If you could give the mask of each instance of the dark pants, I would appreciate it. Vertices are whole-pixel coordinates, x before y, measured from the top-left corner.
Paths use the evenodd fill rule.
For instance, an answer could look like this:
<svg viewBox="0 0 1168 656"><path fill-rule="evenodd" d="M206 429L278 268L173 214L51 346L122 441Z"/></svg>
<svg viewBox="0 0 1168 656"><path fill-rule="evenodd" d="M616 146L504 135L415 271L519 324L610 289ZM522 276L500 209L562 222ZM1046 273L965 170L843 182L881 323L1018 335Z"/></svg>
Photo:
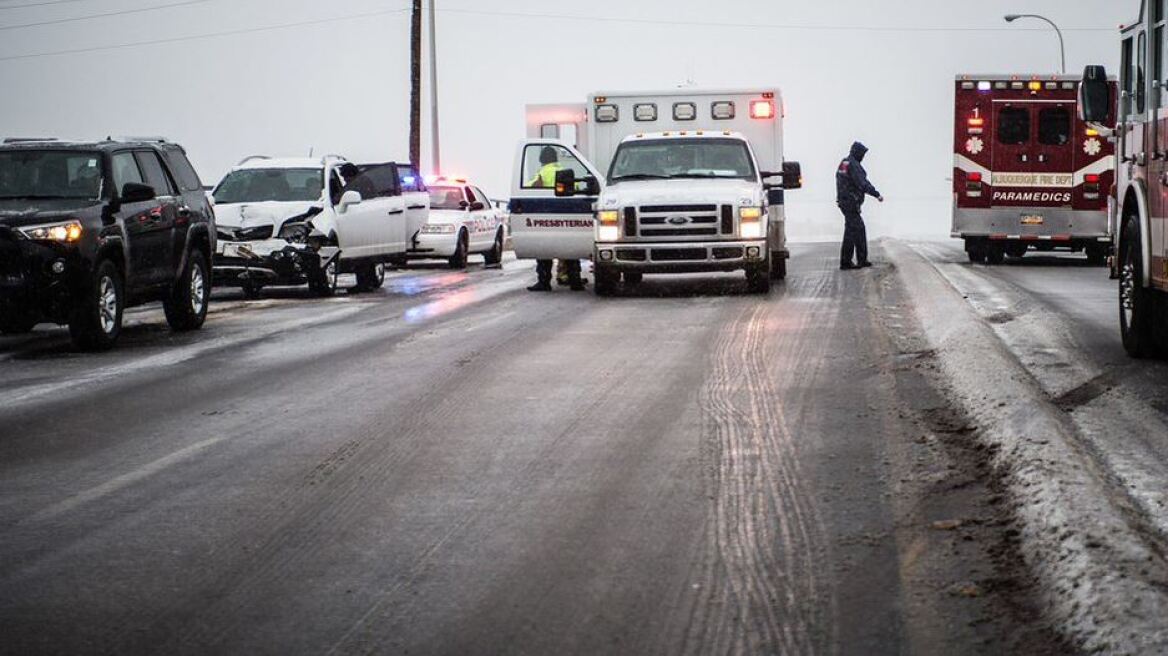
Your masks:
<svg viewBox="0 0 1168 656"><path fill-rule="evenodd" d="M859 209L851 209L841 208L845 218L845 228L840 259L841 264L852 263L854 253L856 265L868 262L868 249L865 224Z"/></svg>
<svg viewBox="0 0 1168 656"><path fill-rule="evenodd" d="M537 260L537 275L540 283L551 284L554 266L554 260ZM581 281L581 265L579 260L567 260L566 265L570 285L579 285Z"/></svg>

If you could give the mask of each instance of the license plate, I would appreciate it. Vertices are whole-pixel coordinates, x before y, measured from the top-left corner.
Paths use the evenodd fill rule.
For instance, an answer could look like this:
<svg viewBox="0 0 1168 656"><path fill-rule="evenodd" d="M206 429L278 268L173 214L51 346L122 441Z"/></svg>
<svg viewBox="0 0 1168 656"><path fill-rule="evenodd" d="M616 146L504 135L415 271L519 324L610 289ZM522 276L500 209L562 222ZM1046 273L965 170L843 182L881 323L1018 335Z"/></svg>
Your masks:
<svg viewBox="0 0 1168 656"><path fill-rule="evenodd" d="M1027 226L1040 226L1044 224L1044 217L1040 215L1022 215L1021 220L1021 224Z"/></svg>
<svg viewBox="0 0 1168 656"><path fill-rule="evenodd" d="M254 256L253 252L245 245L241 244L233 244L229 243L224 245L223 254L226 257L249 258Z"/></svg>

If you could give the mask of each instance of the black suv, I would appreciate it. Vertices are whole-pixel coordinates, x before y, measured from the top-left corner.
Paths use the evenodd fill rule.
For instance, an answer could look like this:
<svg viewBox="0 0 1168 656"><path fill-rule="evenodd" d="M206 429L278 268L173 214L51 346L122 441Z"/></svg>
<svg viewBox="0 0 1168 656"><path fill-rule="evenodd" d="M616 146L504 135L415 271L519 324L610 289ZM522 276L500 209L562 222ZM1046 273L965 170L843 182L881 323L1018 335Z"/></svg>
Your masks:
<svg viewBox="0 0 1168 656"><path fill-rule="evenodd" d="M161 300L171 328L182 331L199 329L205 320L211 289L209 258L215 247L214 214L198 177L181 147L163 140L106 141L92 143L11 139L0 144L0 334L26 333L41 321L68 325L75 344L86 350L109 349L119 337L125 307Z"/></svg>

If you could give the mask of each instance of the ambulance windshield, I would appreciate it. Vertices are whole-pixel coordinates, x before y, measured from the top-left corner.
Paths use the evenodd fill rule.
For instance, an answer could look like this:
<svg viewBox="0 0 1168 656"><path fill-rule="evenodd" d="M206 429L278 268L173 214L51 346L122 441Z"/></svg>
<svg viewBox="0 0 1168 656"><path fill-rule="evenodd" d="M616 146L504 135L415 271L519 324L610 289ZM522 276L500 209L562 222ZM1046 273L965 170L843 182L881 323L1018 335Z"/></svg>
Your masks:
<svg viewBox="0 0 1168 656"><path fill-rule="evenodd" d="M633 180L695 178L705 178L757 180L757 173L747 145L743 140L728 138L670 138L627 142L620 145L614 157L608 178L610 183Z"/></svg>

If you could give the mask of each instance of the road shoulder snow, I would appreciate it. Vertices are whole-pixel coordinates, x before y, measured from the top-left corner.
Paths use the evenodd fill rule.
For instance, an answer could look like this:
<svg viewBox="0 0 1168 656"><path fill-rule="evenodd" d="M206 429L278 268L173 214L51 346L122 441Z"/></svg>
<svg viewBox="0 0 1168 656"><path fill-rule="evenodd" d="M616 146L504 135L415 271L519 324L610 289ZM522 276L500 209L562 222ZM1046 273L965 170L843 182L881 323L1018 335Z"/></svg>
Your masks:
<svg viewBox="0 0 1168 656"><path fill-rule="evenodd" d="M1040 579L1048 613L1069 640L1090 652L1117 653L1168 653L1168 568L1157 545L1129 517L1131 513L1122 494L1117 494L1074 438L1075 427L976 312L930 263L904 244L890 242L885 245L900 274L941 369L942 383L980 427L975 436L996 452L994 464L1005 482L1021 527L1020 546L1028 565Z"/></svg>

